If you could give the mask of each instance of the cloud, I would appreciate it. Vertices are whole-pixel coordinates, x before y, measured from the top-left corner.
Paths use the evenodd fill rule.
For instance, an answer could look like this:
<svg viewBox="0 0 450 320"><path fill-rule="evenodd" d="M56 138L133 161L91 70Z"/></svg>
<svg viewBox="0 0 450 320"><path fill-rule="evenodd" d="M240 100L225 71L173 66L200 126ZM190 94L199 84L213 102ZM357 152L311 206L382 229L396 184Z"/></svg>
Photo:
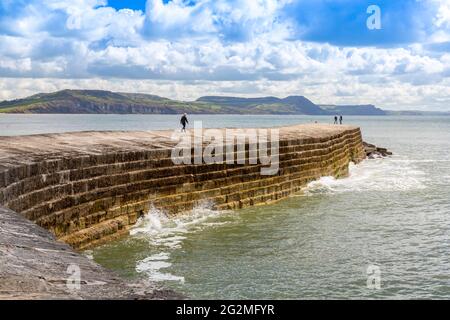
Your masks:
<svg viewBox="0 0 450 320"><path fill-rule="evenodd" d="M435 25L439 28L445 28L448 30L450 27L450 3L446 0L431 0L437 7L437 12L436 16L434 20Z"/></svg>
<svg viewBox="0 0 450 320"><path fill-rule="evenodd" d="M5 88L0 90L0 100L65 86L110 89L119 88L123 91L143 91L157 94L161 92L173 97L190 99L206 93L251 95L270 94L281 96L291 94L305 94L319 102L378 103L398 108L408 104L436 106L443 101L448 101L448 78L450 73L449 44L449 3L443 0L403 1L401 9L398 1L380 1L383 16L383 32L372 33L365 28L366 2L316 0L222 0L172 1L148 0L144 10L134 10L122 6L118 9L101 0L82 0L10 1L0 0L0 74ZM20 85L15 90L13 84Z"/></svg>
<svg viewBox="0 0 450 320"><path fill-rule="evenodd" d="M185 38L212 37L221 39L225 41L247 41L252 39L255 35L263 33L278 33L278 37L283 33L287 34L286 30L287 24L279 20L280 10L291 0L241 0L189 1L175 0L167 2L160 0L148 0L146 8L146 23L144 33L147 37L153 38L176 39Z"/></svg>

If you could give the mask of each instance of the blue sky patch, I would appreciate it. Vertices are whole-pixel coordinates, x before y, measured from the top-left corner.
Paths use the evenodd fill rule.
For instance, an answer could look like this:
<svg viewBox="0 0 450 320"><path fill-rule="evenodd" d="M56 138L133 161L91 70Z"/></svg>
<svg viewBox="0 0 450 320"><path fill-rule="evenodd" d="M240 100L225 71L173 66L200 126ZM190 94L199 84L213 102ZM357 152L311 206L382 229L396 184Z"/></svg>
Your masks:
<svg viewBox="0 0 450 320"><path fill-rule="evenodd" d="M401 45L423 40L426 36L428 29L432 27L432 19L435 11L428 8L425 3L414 0L379 0L375 2L366 0L299 0L286 7L284 13L286 17L294 20L296 28L295 37L302 40L318 42L326 42L341 46L363 46L367 45L384 46L390 46ZM369 30L366 25L368 17L367 8L374 3L381 9L381 22L382 28L378 30Z"/></svg>
<svg viewBox="0 0 450 320"><path fill-rule="evenodd" d="M139 10L145 11L146 4L146 0L108 0L108 4L107 5L112 7L118 10L122 9L126 9Z"/></svg>

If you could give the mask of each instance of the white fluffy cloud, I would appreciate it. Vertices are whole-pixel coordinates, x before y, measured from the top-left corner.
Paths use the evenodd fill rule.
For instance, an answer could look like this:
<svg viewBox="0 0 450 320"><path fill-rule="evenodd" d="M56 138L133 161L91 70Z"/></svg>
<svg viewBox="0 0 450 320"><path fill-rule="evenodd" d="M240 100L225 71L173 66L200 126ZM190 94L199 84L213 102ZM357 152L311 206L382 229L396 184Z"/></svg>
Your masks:
<svg viewBox="0 0 450 320"><path fill-rule="evenodd" d="M390 108L415 108L450 109L450 56L446 50L431 51L430 43L418 43L392 48L358 47L339 47L324 43L306 42L292 38L292 21L288 18L282 19L281 10L293 0L198 1L191 6L180 0L174 0L166 4L159 0L148 0L145 12L126 9L116 10L102 0L48 0L25 2L18 14L3 16L0 25L0 99L11 99L43 91L51 91L66 88L94 88L123 91L136 91L157 94L180 99L193 99L206 94L228 94L249 96L302 94L319 103L371 103ZM426 0L439 9L434 21L436 28L430 36L431 45L437 43L445 48L450 22L448 0ZM7 9L15 4L2 0L1 5Z"/></svg>
<svg viewBox="0 0 450 320"><path fill-rule="evenodd" d="M435 24L439 27L444 27L449 28L450 26L450 2L447 0L432 0L438 7L438 11L437 15L435 19Z"/></svg>

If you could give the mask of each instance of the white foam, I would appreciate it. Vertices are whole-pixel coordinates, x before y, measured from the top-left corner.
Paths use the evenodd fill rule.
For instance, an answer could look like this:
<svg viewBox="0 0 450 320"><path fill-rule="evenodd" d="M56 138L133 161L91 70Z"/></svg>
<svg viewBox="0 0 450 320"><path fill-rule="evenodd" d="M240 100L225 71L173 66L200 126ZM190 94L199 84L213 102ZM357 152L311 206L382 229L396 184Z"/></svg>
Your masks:
<svg viewBox="0 0 450 320"><path fill-rule="evenodd" d="M212 210L212 204L205 202L198 205L189 212L169 219L163 212L155 208L151 208L148 214L138 220L136 225L130 232L131 236L144 237L156 245L167 245L171 247L176 246L182 242L185 238L184 234L204 229L206 227L211 227L218 226L229 223L231 221L213 221L217 218L230 217L229 211L222 211Z"/></svg>
<svg viewBox="0 0 450 320"><path fill-rule="evenodd" d="M169 220L165 214L161 211L153 207L149 211L147 215L139 219L134 228L129 231L132 236L144 233L145 234L155 234L160 233L163 229L162 225Z"/></svg>
<svg viewBox="0 0 450 320"><path fill-rule="evenodd" d="M169 260L170 256L167 252L162 252L157 254L150 256L142 260L137 262L136 269L137 273L144 273L148 276L150 280L155 281L178 281L182 283L185 281L184 277L176 276L169 273L162 272L159 270L169 268L172 264L166 260Z"/></svg>
<svg viewBox="0 0 450 320"><path fill-rule="evenodd" d="M367 160L358 165L350 164L349 173L349 177L342 179L336 179L332 177L324 177L316 181L310 182L305 190L305 195L313 195L319 193L333 193L356 192L385 191L404 191L420 189L425 189L427 180L424 172L419 170L410 162L395 160L389 158L379 159Z"/></svg>
<svg viewBox="0 0 450 320"><path fill-rule="evenodd" d="M160 252L160 253L152 255L152 256L146 258L145 260L150 261L155 261L168 260L170 256L170 254L165 252Z"/></svg>
<svg viewBox="0 0 450 320"><path fill-rule="evenodd" d="M138 262L136 266L136 271L140 273L144 273L153 281L177 281L184 282L184 277L173 275L167 272L162 272L159 270L171 267L170 258L170 251L181 248L184 240L186 239L186 233L190 233L199 231L205 228L211 228L229 223L234 220L226 219L234 216L229 214L229 211L220 211L212 210L212 203L203 202L198 205L191 211L183 215L175 217L169 219L163 212L153 207L149 210L148 214L138 220L136 226L129 232L132 236L146 239L150 245L161 249L162 252L148 257ZM222 221L213 221L219 217ZM225 221L222 220L225 216Z"/></svg>

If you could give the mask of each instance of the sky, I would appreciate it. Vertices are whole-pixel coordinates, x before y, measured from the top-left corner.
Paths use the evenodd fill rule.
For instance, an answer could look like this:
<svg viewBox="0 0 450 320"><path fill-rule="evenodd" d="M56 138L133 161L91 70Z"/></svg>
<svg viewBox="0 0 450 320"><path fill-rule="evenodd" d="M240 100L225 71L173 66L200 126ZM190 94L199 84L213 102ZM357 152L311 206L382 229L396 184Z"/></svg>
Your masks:
<svg viewBox="0 0 450 320"><path fill-rule="evenodd" d="M149 93L182 100L193 100L204 95L228 95L245 97L303 95L320 104L374 104L385 109L450 111L450 0L169 0L0 0L0 100L16 99L40 92L49 92L65 89L99 89L115 91ZM374 21L379 22L379 28L369 28ZM377 11L370 10L375 4Z"/></svg>

